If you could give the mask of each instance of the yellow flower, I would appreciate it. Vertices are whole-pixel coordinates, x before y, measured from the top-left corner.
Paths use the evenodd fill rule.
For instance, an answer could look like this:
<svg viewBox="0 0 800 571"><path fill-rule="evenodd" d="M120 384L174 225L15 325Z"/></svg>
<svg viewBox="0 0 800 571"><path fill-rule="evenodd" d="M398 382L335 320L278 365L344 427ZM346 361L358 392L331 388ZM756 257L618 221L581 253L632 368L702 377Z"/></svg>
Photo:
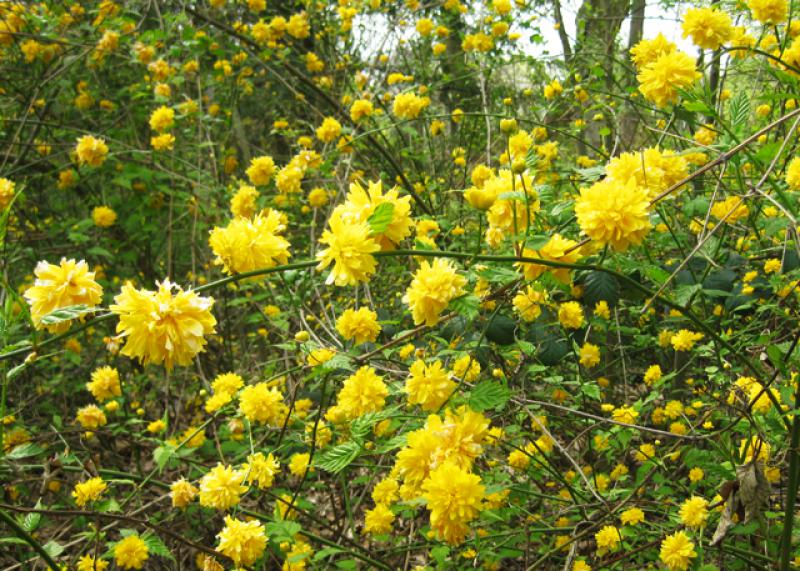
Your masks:
<svg viewBox="0 0 800 571"><path fill-rule="evenodd" d="M595 534L595 538L598 550L598 552L603 553L615 550L621 541L621 537L618 528L608 525L603 527Z"/></svg>
<svg viewBox="0 0 800 571"><path fill-rule="evenodd" d="M357 310L351 309L345 310L336 322L336 328L345 340L354 340L355 345L359 345L366 342L374 342L381 330L381 326L377 323L377 314L365 306Z"/></svg>
<svg viewBox="0 0 800 571"><path fill-rule="evenodd" d="M182 508L180 509L187 507L194 499L197 495L199 490L187 480L181 477L180 479L172 483L170 487L170 494L173 507Z"/></svg>
<svg viewBox="0 0 800 571"><path fill-rule="evenodd" d="M474 186L464 191L464 198L472 207L482 211L489 210L495 202L497 198L496 190L492 187L478 187Z"/></svg>
<svg viewBox="0 0 800 571"><path fill-rule="evenodd" d="M682 24L683 38L691 37L694 44L702 49L716 50L729 40L733 33L733 27L730 17L725 13L719 10L711 8L690 8L684 15Z"/></svg>
<svg viewBox="0 0 800 571"><path fill-rule="evenodd" d="M230 209L232 214L237 217L241 217L250 218L256 213L257 209L256 201L259 195L258 191L254 186L246 185L242 185L235 193L230 202Z"/></svg>
<svg viewBox="0 0 800 571"><path fill-rule="evenodd" d="M704 475L704 471L699 467L695 467L690 470L689 474L689 478L692 483L696 483L703 479Z"/></svg>
<svg viewBox="0 0 800 571"><path fill-rule="evenodd" d="M726 223L733 224L749 215L749 209L744 203L743 199L737 196L730 196L724 200L716 202L711 206L711 214L715 217L721 220L724 218Z"/></svg>
<svg viewBox="0 0 800 571"><path fill-rule="evenodd" d="M447 306L451 300L463 294L466 278L457 273L455 269L447 259L435 259L432 264L426 260L421 262L419 269L415 273L413 279L403 298L403 302L408 305L416 325L424 323L429 326L438 324L440 314Z"/></svg>
<svg viewBox="0 0 800 571"><path fill-rule="evenodd" d="M581 348L579 354L579 361L582 366L589 368L596 366L600 361L600 351L599 347L593 344L586 342Z"/></svg>
<svg viewBox="0 0 800 571"><path fill-rule="evenodd" d="M350 111L350 116L352 121L357 122L361 120L362 118L371 116L373 112L373 105L371 101L364 99L358 99L351 104Z"/></svg>
<svg viewBox="0 0 800 571"><path fill-rule="evenodd" d="M289 470L291 474L297 477L303 477L308 470L310 459L310 453L296 453L291 456L289 463Z"/></svg>
<svg viewBox="0 0 800 571"><path fill-rule="evenodd" d="M650 385L660 380L663 374L660 366L656 364L657 365L651 365L646 371L644 376L644 380L646 384Z"/></svg>
<svg viewBox="0 0 800 571"><path fill-rule="evenodd" d="M478 379L481 371L480 363L475 358L470 355L464 355L454 361L452 365L452 372L454 376L467 382L473 382Z"/></svg>
<svg viewBox="0 0 800 571"><path fill-rule="evenodd" d="M11 202L13 198L15 191L15 183L10 180L6 178L0 178L0 210L5 209ZM71 172L69 171L63 171L66 172Z"/></svg>
<svg viewBox="0 0 800 571"><path fill-rule="evenodd" d="M253 218L238 217L231 220L225 228L216 227L210 231L209 244L216 257L213 264L221 265L227 274L241 273L264 268L270 268L280 264L286 264L291 254L289 250L290 244L281 234L285 229L280 212L271 209L266 215L260 213Z"/></svg>
<svg viewBox="0 0 800 571"><path fill-rule="evenodd" d="M107 489L107 484L99 477L95 477L75 485L72 495L75 499L76 506L82 507L91 502L98 500L103 492Z"/></svg>
<svg viewBox="0 0 800 571"><path fill-rule="evenodd" d="M246 171L246 173L250 181L253 185L260 186L267 185L274 173L275 169L275 165L273 159L269 156L260 156L252 159L250 165Z"/></svg>
<svg viewBox="0 0 800 571"><path fill-rule="evenodd" d="M320 208L324 206L328 203L329 197L328 192L323 188L318 187L311 190L308 195L308 201L310 206L314 208Z"/></svg>
<svg viewBox="0 0 800 571"><path fill-rule="evenodd" d="M33 285L24 292L24 296L30 306L31 317L34 325L38 330L45 327L52 332L62 332L69 328L70 321L65 321L53 325L47 326L42 323L42 318L55 310L76 305L85 305L89 307L95 307L100 303L102 296L102 288L95 280L95 272L90 271L86 262L82 260L77 262L73 259L68 260L63 257L58 265L50 264L44 261L39 262L34 271L36 278Z"/></svg>
<svg viewBox="0 0 800 571"><path fill-rule="evenodd" d="M584 314L582 308L578 302L571 301L569 302L560 303L558 314L559 323L565 328L570 329L578 329L583 326L584 320Z"/></svg>
<svg viewBox="0 0 800 571"><path fill-rule="evenodd" d="M214 301L212 297L202 297L190 290L185 290L166 280L158 284L158 291L136 289L129 283L125 283L110 310L119 316L117 331L126 341L121 353L132 358L137 358L144 363L163 364L170 371L176 363L181 366L188 365L197 354L203 351L207 342L204 336L215 332L216 320L211 312Z"/></svg>
<svg viewBox="0 0 800 571"><path fill-rule="evenodd" d="M638 419L639 413L632 407L624 406L615 409L612 413L612 418L616 421L625 424L635 424L637 417Z"/></svg>
<svg viewBox="0 0 800 571"><path fill-rule="evenodd" d="M785 180L790 189L795 190L800 190L800 157L794 157L790 162L786 170Z"/></svg>
<svg viewBox="0 0 800 571"><path fill-rule="evenodd" d="M150 117L149 124L151 129L159 133L169 130L174 124L174 118L175 114L174 110L166 106L162 106L153 111Z"/></svg>
<svg viewBox="0 0 800 571"><path fill-rule="evenodd" d="M170 151L174 149L174 145L176 140L174 135L169 133L165 133L160 135L151 137L151 146L157 151Z"/></svg>
<svg viewBox="0 0 800 571"><path fill-rule="evenodd" d="M694 544L683 531L678 531L673 534L668 536L662 541L660 551L660 559L667 567L671 571L685 571L689 568L692 559L698 556L694 550Z"/></svg>
<svg viewBox="0 0 800 571"><path fill-rule="evenodd" d="M153 434L156 434L162 432L167 428L166 424L162 419L158 419L149 423L147 427L147 431Z"/></svg>
<svg viewBox="0 0 800 571"><path fill-rule="evenodd" d="M326 117L321 124L316 130L316 135L319 140L325 143L331 143L341 134L341 124L334 117Z"/></svg>
<svg viewBox="0 0 800 571"><path fill-rule="evenodd" d="M345 380L337 398L337 407L343 412L345 419L353 419L370 412L376 412L382 410L385 405L385 400L389 393L388 389L381 376L377 375L374 369L368 366L363 366Z"/></svg>
<svg viewBox="0 0 800 571"><path fill-rule="evenodd" d="M89 554L86 554L81 557L77 564L76 569L78 571L105 571L109 565L109 562L102 559L96 559Z"/></svg>
<svg viewBox="0 0 800 571"><path fill-rule="evenodd" d="M646 99L653 102L659 107L664 107L678 99L678 89L685 89L693 85L702 75L697 71L695 60L684 52L676 51L669 53L663 54L650 64L645 65L637 76L639 84L639 90Z"/></svg>
<svg viewBox="0 0 800 571"><path fill-rule="evenodd" d="M378 504L390 504L395 502L399 498L398 493L399 485L396 479L387 478L378 482L373 489L371 496L374 501Z"/></svg>
<svg viewBox="0 0 800 571"><path fill-rule="evenodd" d="M284 419L288 410L283 400L283 396L275 387L269 388L267 383L263 382L248 386L240 393L240 410L250 422L254 422L262 424L266 423L272 426L279 426Z"/></svg>
<svg viewBox="0 0 800 571"><path fill-rule="evenodd" d="M408 404L419 404L425 411L438 410L449 399L456 387L456 383L451 378L439 359L427 366L423 360L417 360L412 364L403 391L408 394Z"/></svg>
<svg viewBox="0 0 800 571"><path fill-rule="evenodd" d="M685 158L674 154L670 151L662 151L657 148L648 148L635 153L624 153L610 160L605 170L607 176L621 184L634 177L637 184L646 190L648 199L653 199L660 193L685 178L688 174L688 164ZM714 132L707 129L700 130L714 135Z"/></svg>
<svg viewBox="0 0 800 571"><path fill-rule="evenodd" d="M236 471L231 467L219 463L201 478L199 490L199 501L202 506L221 510L225 510L238 504L240 500L240 495L247 492L248 488L242 484L245 474L241 471Z"/></svg>
<svg viewBox="0 0 800 571"><path fill-rule="evenodd" d="M430 103L429 97L421 97L411 92L405 92L397 95L394 100L392 110L394 115L401 119L416 119L420 114Z"/></svg>
<svg viewBox="0 0 800 571"><path fill-rule="evenodd" d="M468 524L478 516L485 491L479 476L471 473L450 462L446 462L431 472L430 477L422 484L423 494L427 502L426 508L430 511L430 525L437 535L451 545L458 545L463 543L469 530Z"/></svg>
<svg viewBox="0 0 800 571"><path fill-rule="evenodd" d="M669 54L677 51L677 46L665 38L661 32L654 39L643 39L630 50L631 57L636 67L639 71L649 64L654 62L663 55Z"/></svg>
<svg viewBox="0 0 800 571"><path fill-rule="evenodd" d="M610 245L614 250L624 251L632 244L639 244L652 227L649 218L649 205L646 191L632 178L625 184L619 184L611 179L606 178L590 187L582 189L580 195L575 204L575 213L582 232L602 245Z"/></svg>
<svg viewBox="0 0 800 571"><path fill-rule="evenodd" d="M670 337L670 342L675 351L689 351L693 348L695 343L705 336L701 333L693 332L685 329L682 329Z"/></svg>
<svg viewBox="0 0 800 571"><path fill-rule="evenodd" d="M782 23L787 19L789 4L786 0L748 0L747 5L751 10L753 18L764 24L774 25Z"/></svg>
<svg viewBox="0 0 800 571"><path fill-rule="evenodd" d="M555 262L575 264L581 256L577 241L566 239L556 232L543 247L537 251L526 248L523 251L523 257L530 258L538 258ZM525 262L517 264L521 268L526 279L531 280L536 280L544 273L549 272L559 281L563 283L569 283L571 270L567 268L559 268L538 264Z"/></svg>
<svg viewBox="0 0 800 571"><path fill-rule="evenodd" d="M392 525L395 515L387 505L381 504L377 504L374 508L365 512L365 521L363 534L378 535L389 533L392 529Z"/></svg>
<svg viewBox="0 0 800 571"><path fill-rule="evenodd" d="M93 209L92 216L94 224L99 227L110 227L115 223L117 216L114 210L106 206L98 206Z"/></svg>
<svg viewBox="0 0 800 571"><path fill-rule="evenodd" d="M224 527L217 536L218 540L217 551L231 558L236 566L250 566L264 553L268 540L263 524L257 520L244 522L226 515Z"/></svg>
<svg viewBox="0 0 800 571"><path fill-rule="evenodd" d="M242 470L246 473L245 481L251 484L256 482L260 490L265 490L272 486L274 478L280 471L280 465L277 459L270 453L266 456L259 452L248 456L247 463L243 464Z"/></svg>
<svg viewBox="0 0 800 571"><path fill-rule="evenodd" d="M332 349L328 348L319 348L311 351L307 358L307 364L312 367L321 365L325 363L331 359L336 355L336 351Z"/></svg>
<svg viewBox="0 0 800 571"><path fill-rule="evenodd" d="M375 273L376 267L376 262L372 254L380 249L380 245L370 236L371 229L367 223L346 223L339 215L332 215L329 221L329 230L325 230L319 240L321 244L329 246L316 254L321 263L316 267L320 270L327 268L332 262L334 264L326 281L327 284L334 283L338 286L355 285L360 282L368 282L371 275Z"/></svg>
<svg viewBox="0 0 800 571"><path fill-rule="evenodd" d="M113 549L116 565L122 569L142 569L149 556L149 551L145 542L137 535L129 535L116 544Z"/></svg>
<svg viewBox="0 0 800 571"><path fill-rule="evenodd" d="M95 370L91 375L91 381L85 385L99 403L111 398L121 396L121 391L118 370L109 366L105 366Z"/></svg>
<svg viewBox="0 0 800 571"><path fill-rule="evenodd" d="M396 187L383 194L381 181L370 181L366 190L356 182L350 184L349 191L345 202L335 208L332 217L339 216L345 222L349 224L367 223L378 207L387 203L392 205L391 218L389 222L381 233L373 234L372 238L379 243L382 250L390 250L395 248L400 242L411 234L414 223L410 216L410 196L400 197Z"/></svg>
<svg viewBox="0 0 800 571"><path fill-rule="evenodd" d="M104 140L96 138L89 135L78 138L75 151L77 156L79 165L86 165L94 167L100 167L106 159L108 152L108 148Z"/></svg>
<svg viewBox="0 0 800 571"><path fill-rule="evenodd" d="M620 516L620 520L623 525L630 525L634 526L641 522L645 521L645 517L644 513L641 509L637 508L630 508L622 512Z"/></svg>
<svg viewBox="0 0 800 571"><path fill-rule="evenodd" d="M679 516L682 523L688 527L693 528L700 528L705 526L708 516L708 501L701 497L697 496L692 496L682 504L679 512Z"/></svg>

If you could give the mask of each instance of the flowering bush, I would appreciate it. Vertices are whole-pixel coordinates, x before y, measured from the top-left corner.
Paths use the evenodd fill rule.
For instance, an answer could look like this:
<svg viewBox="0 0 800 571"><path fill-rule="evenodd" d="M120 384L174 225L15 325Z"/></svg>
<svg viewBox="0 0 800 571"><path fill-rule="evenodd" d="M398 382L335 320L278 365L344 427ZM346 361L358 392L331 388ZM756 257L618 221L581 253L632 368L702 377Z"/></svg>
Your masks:
<svg viewBox="0 0 800 571"><path fill-rule="evenodd" d="M800 534L793 532L800 472L798 248L800 26L791 0L683 5L673 34L644 31L646 3L584 1L571 38L558 1L500 0L176 1L48 1L0 3L0 138L0 277L0 561L4 569L472 569L601 569L736 570L800 566ZM540 58L552 13L562 54ZM617 36L629 17L629 46Z"/></svg>

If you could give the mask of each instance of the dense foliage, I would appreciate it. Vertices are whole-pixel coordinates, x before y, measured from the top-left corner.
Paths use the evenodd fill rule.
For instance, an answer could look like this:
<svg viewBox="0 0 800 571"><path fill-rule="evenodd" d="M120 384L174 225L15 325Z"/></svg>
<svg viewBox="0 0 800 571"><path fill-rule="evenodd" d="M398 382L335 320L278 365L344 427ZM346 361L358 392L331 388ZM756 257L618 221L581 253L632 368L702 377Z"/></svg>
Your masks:
<svg viewBox="0 0 800 571"><path fill-rule="evenodd" d="M0 280L0 561L5 569L566 569L789 569L800 557L794 523L800 467L798 348L800 152L797 148L800 23L791 0L751 0L681 8L681 48L661 34L642 35L645 1L585 0L578 12L576 38L567 36L558 0L354 0L52 1L0 3ZM563 54L541 56L552 12Z"/></svg>

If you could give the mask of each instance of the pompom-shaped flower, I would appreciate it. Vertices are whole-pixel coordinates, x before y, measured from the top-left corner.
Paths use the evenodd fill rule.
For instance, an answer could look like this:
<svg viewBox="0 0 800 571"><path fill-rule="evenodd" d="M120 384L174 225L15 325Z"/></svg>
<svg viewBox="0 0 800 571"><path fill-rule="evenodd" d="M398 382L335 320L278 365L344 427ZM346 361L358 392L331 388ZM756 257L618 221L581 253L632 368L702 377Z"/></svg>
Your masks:
<svg viewBox="0 0 800 571"><path fill-rule="evenodd" d="M29 303L31 316L34 326L38 329L45 327L52 332L64 331L69 327L70 321L65 321L54 325L46 326L42 323L42 317L60 308L77 305L83 305L94 307L100 303L102 296L102 288L95 280L95 272L90 272L86 262L82 260L77 262L73 259L67 260L63 258L58 265L48 263L44 261L39 262L34 271L36 278L34 285L25 291L24 296Z"/></svg>
<svg viewBox="0 0 800 571"><path fill-rule="evenodd" d="M580 303L573 301L560 303L559 307L558 316L559 322L565 329L578 329L584 325L584 313Z"/></svg>
<svg viewBox="0 0 800 571"><path fill-rule="evenodd" d="M637 76L639 84L639 90L646 99L653 102L659 107L664 107L678 99L678 89L686 89L695 83L702 75L697 71L695 60L684 52L677 51L661 55L653 62L645 66Z"/></svg>
<svg viewBox="0 0 800 571"><path fill-rule="evenodd" d="M362 307L357 310L351 309L345 310L336 322L337 331L347 340L354 340L355 344L359 345L366 342L374 342L382 329L377 320L377 313L366 307Z"/></svg>
<svg viewBox="0 0 800 571"><path fill-rule="evenodd" d="M181 477L180 479L172 483L170 487L170 494L173 506L181 509L187 507L194 499L197 495L199 490L187 480Z"/></svg>
<svg viewBox="0 0 800 571"><path fill-rule="evenodd" d="M154 150L159 151L170 151L174 149L174 145L176 140L174 135L167 133L151 137L150 143Z"/></svg>
<svg viewBox="0 0 800 571"><path fill-rule="evenodd" d="M748 0L747 4L751 11L753 18L764 24L773 25L782 23L787 19L789 4L786 0Z"/></svg>
<svg viewBox="0 0 800 571"><path fill-rule="evenodd" d="M794 157L790 162L786 170L785 180L790 189L795 190L800 190L800 157Z"/></svg>
<svg viewBox="0 0 800 571"><path fill-rule="evenodd" d="M620 184L608 178L582 190L575 204L575 212L580 229L592 239L603 245L609 244L614 250L624 251L632 244L639 244L651 228L648 210L649 204L646 191L638 185L634 179L628 180L626 184Z"/></svg>
<svg viewBox="0 0 800 571"><path fill-rule="evenodd" d="M576 241L562 237L559 233L555 233L544 246L537 251L526 248L523 251L523 256L529 258L541 258L549 261L573 264L579 260L581 254ZM571 268L560 268L527 262L518 264L522 268L525 278L529 280L535 280L548 270L558 281L569 284Z"/></svg>
<svg viewBox="0 0 800 571"><path fill-rule="evenodd" d="M185 290L166 280L158 284L158 291L136 289L129 283L125 283L110 310L119 316L117 331L126 341L121 353L132 358L137 358L144 363L163 364L170 371L176 363L181 366L188 365L197 354L203 351L207 342L205 336L215 332L216 320L211 312L214 301L212 297L202 297L190 290Z"/></svg>
<svg viewBox="0 0 800 571"><path fill-rule="evenodd" d="M598 552L603 553L615 550L621 541L621 537L618 529L614 526L607 525L601 528L595 535L595 539L597 546Z"/></svg>
<svg viewBox="0 0 800 571"><path fill-rule="evenodd" d="M247 387L240 393L240 410L249 421L274 426L278 426L284 419L287 411L287 407L283 401L283 396L275 387L269 388L266 383L258 383Z"/></svg>
<svg viewBox="0 0 800 571"><path fill-rule="evenodd" d="M271 209L267 215L258 214L253 218L236 217L225 228L216 227L210 231L209 245L217 257L213 263L223 266L226 273L241 273L286 263L291 255L289 251L290 244L281 234L285 228L281 221L280 212Z"/></svg>
<svg viewBox="0 0 800 571"><path fill-rule="evenodd" d="M0 178L0 210L5 209L11 202L15 193L15 183L7 178Z"/></svg>
<svg viewBox="0 0 800 571"><path fill-rule="evenodd" d="M357 183L351 183L346 201L334 210L333 216L339 215L346 223L367 223L376 210L384 204L392 204L391 217L382 232L373 234L373 239L378 242L383 250L392 250L404 239L410 235L414 226L414 222L410 216L411 207L410 202L411 196L400 197L397 189L393 188L384 194L381 181L370 181L367 189Z"/></svg>
<svg viewBox="0 0 800 571"><path fill-rule="evenodd" d="M175 113L173 109L163 105L152 112L149 121L150 128L154 131L161 133L170 129L174 124L174 119Z"/></svg>
<svg viewBox="0 0 800 571"><path fill-rule="evenodd" d="M107 418L103 410L95 405L88 405L79 409L78 410L76 416L78 423L85 429L93 430L106 425L107 423Z"/></svg>
<svg viewBox="0 0 800 571"><path fill-rule="evenodd" d="M229 466L219 463L204 475L200 482L199 502L203 506L221 510L225 510L238 504L240 500L240 495L246 492L248 488L242 484L245 475L243 471L238 471Z"/></svg>
<svg viewBox="0 0 800 571"><path fill-rule="evenodd" d="M362 118L371 116L373 112L373 105L371 101L364 99L358 99L353 102L350 108L350 116L352 121L357 122L361 120Z"/></svg>
<svg viewBox="0 0 800 571"><path fill-rule="evenodd" d="M92 212L92 219L95 225L102 228L113 226L117 218L116 212L112 208L102 205L94 208Z"/></svg>
<svg viewBox="0 0 800 571"><path fill-rule="evenodd" d="M262 555L265 550L268 539L263 524L257 520L244 522L226 515L225 520L225 526L217 536L218 540L217 550L232 559L236 566L250 566Z"/></svg>
<svg viewBox="0 0 800 571"><path fill-rule="evenodd" d="M96 559L89 554L84 554L79 560L76 566L76 571L106 571L110 563L108 561L101 559Z"/></svg>
<svg viewBox="0 0 800 571"><path fill-rule="evenodd" d="M350 419L356 418L370 412L377 412L384 408L385 400L389 393L388 389L381 376L377 375L374 369L368 366L363 366L345 380L337 398L337 407L344 412L345 418Z"/></svg>
<svg viewBox="0 0 800 571"><path fill-rule="evenodd" d="M392 528L392 524L395 518L395 516L391 509L385 504L377 504L374 508L365 512L365 521L363 533L373 535L382 535L390 532Z"/></svg>
<svg viewBox="0 0 800 571"><path fill-rule="evenodd" d="M595 366L600 362L601 358L600 350L598 346L587 342L581 347L579 354L580 364L585 367L590 368Z"/></svg>
<svg viewBox="0 0 800 571"><path fill-rule="evenodd" d="M660 558L670 571L686 571L697 554L694 549L695 545L684 531L679 531L668 536L662 541L660 551Z"/></svg>
<svg viewBox="0 0 800 571"><path fill-rule="evenodd" d="M730 16L724 12L713 8L690 8L684 15L682 24L683 38L691 37L694 44L702 49L716 50L729 40L733 32L733 26Z"/></svg>
<svg viewBox="0 0 800 571"><path fill-rule="evenodd" d="M104 140L96 138L90 135L86 135L78 139L75 151L80 166L86 165L94 167L98 167L102 165L106 159L108 152L108 148Z"/></svg>
<svg viewBox="0 0 800 571"><path fill-rule="evenodd" d="M672 53L677 51L677 46L665 38L663 34L659 33L654 39L643 39L630 49L631 57L638 71L645 67L645 66L654 62L663 55Z"/></svg>
<svg viewBox="0 0 800 571"><path fill-rule="evenodd" d="M367 223L352 223L343 221L340 215L332 215L329 221L329 230L325 230L318 242L329 247L318 252L317 257L320 261L317 269L323 270L333 263L333 266L326 281L327 285L333 283L339 286L354 285L360 282L368 282L371 275L375 273L376 262L372 254L380 249L380 245L370 236L371 229Z"/></svg>
<svg viewBox="0 0 800 571"><path fill-rule="evenodd" d="M409 305L416 326L424 323L429 326L438 323L441 312L445 309L451 300L463 294L466 278L458 274L454 266L446 259L435 259L432 264L426 260L421 262L419 269L415 273L413 279L403 298L403 302Z"/></svg>
<svg viewBox="0 0 800 571"><path fill-rule="evenodd" d="M688 527L693 528L700 528L705 526L709 514L708 509L708 501L704 498L697 496L692 496L683 503L680 508L679 515L681 522Z"/></svg>
<svg viewBox="0 0 800 571"><path fill-rule="evenodd" d="M254 157L246 171L247 176L252 184L258 186L262 186L268 184L275 171L275 164L271 156L264 156Z"/></svg>
<svg viewBox="0 0 800 571"><path fill-rule="evenodd" d="M437 410L449 399L457 384L450 378L449 372L443 367L441 361L437 360L427 366L423 360L418 360L410 366L409 374L403 390L408 394L408 403L413 404L419 404L424 411Z"/></svg>
<svg viewBox="0 0 800 571"><path fill-rule="evenodd" d="M527 322L535 321L541 314L541 305L547 301L547 295L545 291L541 291L530 286L524 290L520 290L515 296L512 301L515 310L520 317Z"/></svg>
<svg viewBox="0 0 800 571"><path fill-rule="evenodd" d="M251 218L256 213L257 209L256 201L259 195L258 191L255 187L248 185L242 185L235 193L230 202L230 209L232 214L237 217Z"/></svg>
<svg viewBox="0 0 800 571"><path fill-rule="evenodd" d="M256 483L261 490L265 490L272 486L274 478L279 472L281 466L271 452L266 456L259 452L248 456L247 461L242 468L245 473L245 481L251 484Z"/></svg>
<svg viewBox="0 0 800 571"><path fill-rule="evenodd" d="M438 536L451 545L459 545L463 542L469 530L468 524L478 516L485 493L485 489L478 475L472 474L450 462L446 462L431 472L430 476L422 486L430 516L431 526Z"/></svg>
<svg viewBox="0 0 800 571"><path fill-rule="evenodd" d="M341 124L334 117L326 117L321 124L316 130L316 135L319 140L325 143L333 142L341 133Z"/></svg>
<svg viewBox="0 0 800 571"><path fill-rule="evenodd" d="M695 343L704 337L703 333L694 332L686 329L682 329L670 337L670 342L674 350L679 351L689 351L693 348Z"/></svg>
<svg viewBox="0 0 800 571"><path fill-rule="evenodd" d="M421 97L412 92L405 92L397 95L394 100L392 110L394 115L401 119L416 119L420 114L430 103L429 97Z"/></svg>
<svg viewBox="0 0 800 571"><path fill-rule="evenodd" d="M120 396L121 392L119 376L117 369L107 366L96 369L91 375L91 381L85 385L98 402L103 402L111 398Z"/></svg>
<svg viewBox="0 0 800 571"><path fill-rule="evenodd" d="M107 484L99 477L95 477L75 485L72 495L75 499L76 505L82 507L88 503L98 500L107 487Z"/></svg>
<svg viewBox="0 0 800 571"><path fill-rule="evenodd" d="M125 537L114 546L113 551L116 565L122 569L142 569L149 556L149 550L147 544L136 534Z"/></svg>

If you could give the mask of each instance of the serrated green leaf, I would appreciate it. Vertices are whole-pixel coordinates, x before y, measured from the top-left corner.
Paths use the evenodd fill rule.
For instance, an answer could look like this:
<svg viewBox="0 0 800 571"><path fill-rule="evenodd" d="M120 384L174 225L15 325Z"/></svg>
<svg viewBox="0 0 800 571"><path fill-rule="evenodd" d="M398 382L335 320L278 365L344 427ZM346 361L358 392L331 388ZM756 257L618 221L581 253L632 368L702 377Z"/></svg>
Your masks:
<svg viewBox="0 0 800 571"><path fill-rule="evenodd" d="M51 540L41 547L52 557L57 557L64 552L64 546L53 540Z"/></svg>
<svg viewBox="0 0 800 571"><path fill-rule="evenodd" d="M361 446L355 441L351 441L336 446L330 449L314 460L314 465L321 469L335 474L340 472L350 464L359 454L361 450Z"/></svg>
<svg viewBox="0 0 800 571"><path fill-rule="evenodd" d="M472 390L469 397L469 403L470 407L479 412L485 411L490 409L499 410L503 408L508 401L511 393L507 387L497 381L485 381L476 385Z"/></svg>
<svg viewBox="0 0 800 571"><path fill-rule="evenodd" d="M394 204L390 202L385 202L378 205L369 217L367 221L373 234L380 234L386 231L386 230L391 223L393 218Z"/></svg>
<svg viewBox="0 0 800 571"><path fill-rule="evenodd" d="M470 320L474 319L479 315L480 299L476 296L472 294L466 294L451 300L448 308Z"/></svg>
<svg viewBox="0 0 800 571"><path fill-rule="evenodd" d="M584 300L586 304L592 307L600 301L606 301L609 307L615 307L619 300L619 283L615 276L605 272L599 271L591 271L586 276L584 282Z"/></svg>
<svg viewBox="0 0 800 571"><path fill-rule="evenodd" d="M41 318L41 323L45 325L51 325L72 320L83 315L96 312L99 309L82 304L80 305L75 305L57 309L47 314Z"/></svg>
<svg viewBox="0 0 800 571"><path fill-rule="evenodd" d="M159 472L162 471L169 461L173 456L175 452L175 447L168 444L166 444L155 449L153 453L154 460L158 466Z"/></svg>
<svg viewBox="0 0 800 571"><path fill-rule="evenodd" d="M268 522L265 525L265 530L269 538L276 542L294 541L294 536L302 531L302 526L297 522L286 520L280 520L282 521Z"/></svg>
<svg viewBox="0 0 800 571"><path fill-rule="evenodd" d="M152 534L148 534L148 535L141 537L147 546L150 553L171 560L176 561L170 551L160 538L159 536Z"/></svg>
<svg viewBox="0 0 800 571"><path fill-rule="evenodd" d="M4 457L7 459L13 460L31 457L42 453L46 450L33 443L26 443L15 447Z"/></svg>

